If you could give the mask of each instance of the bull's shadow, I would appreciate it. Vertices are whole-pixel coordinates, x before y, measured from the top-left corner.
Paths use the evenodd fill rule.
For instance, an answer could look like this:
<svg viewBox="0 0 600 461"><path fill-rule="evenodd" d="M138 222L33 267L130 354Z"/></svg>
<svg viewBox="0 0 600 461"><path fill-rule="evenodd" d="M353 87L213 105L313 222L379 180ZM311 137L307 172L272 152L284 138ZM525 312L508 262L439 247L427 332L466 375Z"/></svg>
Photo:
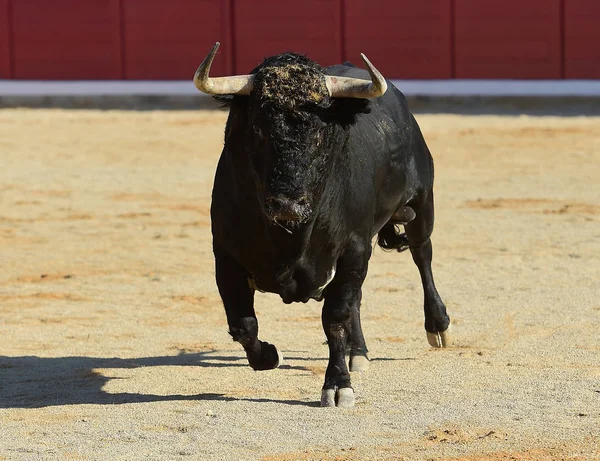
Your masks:
<svg viewBox="0 0 600 461"><path fill-rule="evenodd" d="M260 402L275 400L261 399L239 399L216 393L207 393L192 395L157 395L133 393L108 393L103 390L104 385L112 379L94 371L95 369L128 368L159 366L232 367L247 367L247 359L241 355L219 355L213 352L186 353L170 356L123 359L118 358L70 357L46 358L34 356L10 357L0 355L0 408L37 408L53 406L80 404L116 404L188 400L212 400L229 401L244 400ZM292 405L313 405L308 402L296 401L277 401ZM305 369L302 367L284 366L283 369Z"/></svg>

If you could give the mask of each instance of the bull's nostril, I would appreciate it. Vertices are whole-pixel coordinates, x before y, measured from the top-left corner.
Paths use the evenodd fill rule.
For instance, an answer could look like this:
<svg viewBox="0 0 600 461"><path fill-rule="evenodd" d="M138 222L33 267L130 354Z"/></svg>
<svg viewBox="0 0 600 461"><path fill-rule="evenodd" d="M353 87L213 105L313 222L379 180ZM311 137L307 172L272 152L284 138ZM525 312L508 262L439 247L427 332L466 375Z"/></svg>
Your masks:
<svg viewBox="0 0 600 461"><path fill-rule="evenodd" d="M268 206L271 212L276 214L280 212L283 206L282 202L279 198L270 197L267 201Z"/></svg>

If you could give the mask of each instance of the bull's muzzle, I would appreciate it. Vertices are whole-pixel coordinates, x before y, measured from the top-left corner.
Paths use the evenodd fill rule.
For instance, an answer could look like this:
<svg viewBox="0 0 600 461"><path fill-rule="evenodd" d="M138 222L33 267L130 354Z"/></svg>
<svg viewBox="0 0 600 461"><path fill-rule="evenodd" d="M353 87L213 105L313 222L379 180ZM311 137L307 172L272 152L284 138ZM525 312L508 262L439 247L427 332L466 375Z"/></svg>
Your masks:
<svg viewBox="0 0 600 461"><path fill-rule="evenodd" d="M290 199L282 195L269 196L265 201L267 215L273 222L294 223L302 223L308 218L310 210L309 202L306 196L301 197L295 200Z"/></svg>

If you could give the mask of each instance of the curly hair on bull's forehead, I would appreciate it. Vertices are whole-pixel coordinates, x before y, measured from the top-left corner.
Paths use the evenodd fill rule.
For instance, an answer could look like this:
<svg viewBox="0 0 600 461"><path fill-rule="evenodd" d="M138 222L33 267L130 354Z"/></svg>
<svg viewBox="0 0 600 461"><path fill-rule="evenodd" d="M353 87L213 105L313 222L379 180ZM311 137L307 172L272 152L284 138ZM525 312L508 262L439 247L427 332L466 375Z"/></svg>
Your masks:
<svg viewBox="0 0 600 461"><path fill-rule="evenodd" d="M268 58L253 71L255 75L253 90L263 106L274 106L281 109L293 110L309 104L321 106L328 104L328 92L325 81L323 67L306 57L295 53L285 53L280 55Z"/></svg>

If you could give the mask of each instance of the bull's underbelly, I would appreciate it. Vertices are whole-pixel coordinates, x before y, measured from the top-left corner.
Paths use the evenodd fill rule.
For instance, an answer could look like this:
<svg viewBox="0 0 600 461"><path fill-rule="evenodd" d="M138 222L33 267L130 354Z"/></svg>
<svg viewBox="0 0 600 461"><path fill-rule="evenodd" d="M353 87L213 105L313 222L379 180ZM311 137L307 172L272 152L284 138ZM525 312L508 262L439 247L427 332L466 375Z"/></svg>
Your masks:
<svg viewBox="0 0 600 461"><path fill-rule="evenodd" d="M334 279L336 272L336 266L334 261L325 269L317 269L316 265L299 264L285 271L267 273L253 274L249 278L249 284L259 291L274 293L280 295L284 303L288 304L294 302L306 302L312 299L319 301L323 299L324 292L326 288Z"/></svg>

